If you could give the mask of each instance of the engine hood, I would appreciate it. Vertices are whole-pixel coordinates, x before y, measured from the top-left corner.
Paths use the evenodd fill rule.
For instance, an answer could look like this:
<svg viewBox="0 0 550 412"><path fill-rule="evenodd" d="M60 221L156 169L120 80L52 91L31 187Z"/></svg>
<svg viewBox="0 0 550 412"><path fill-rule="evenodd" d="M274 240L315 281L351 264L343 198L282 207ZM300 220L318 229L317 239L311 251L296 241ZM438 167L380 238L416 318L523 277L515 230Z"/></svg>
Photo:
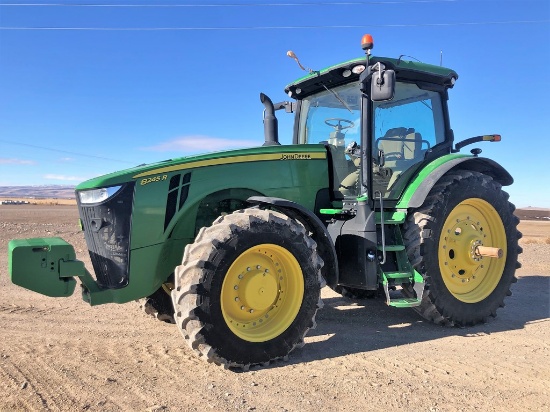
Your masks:
<svg viewBox="0 0 550 412"><path fill-rule="evenodd" d="M279 160L287 156L311 156L311 152L318 152L321 159L327 155L323 145L313 145L265 146L247 149L234 150L182 157L150 164L146 164L100 176L86 181L79 184L75 190L85 190L120 185L131 181L135 181L181 170L194 169L232 163L266 160Z"/></svg>

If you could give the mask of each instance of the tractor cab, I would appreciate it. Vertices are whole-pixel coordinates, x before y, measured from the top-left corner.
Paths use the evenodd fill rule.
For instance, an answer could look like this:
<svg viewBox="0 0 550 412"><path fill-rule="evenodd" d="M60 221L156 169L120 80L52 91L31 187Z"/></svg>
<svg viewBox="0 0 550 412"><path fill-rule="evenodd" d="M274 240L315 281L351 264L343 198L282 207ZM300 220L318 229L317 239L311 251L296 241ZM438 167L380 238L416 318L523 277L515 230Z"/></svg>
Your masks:
<svg viewBox="0 0 550 412"><path fill-rule="evenodd" d="M367 53L366 58L355 59L320 71L309 70L310 74L285 87L287 94L296 100L296 118L293 144L321 143L326 146L332 166L331 182L334 199L356 198L365 195L372 199L377 192L386 200L398 200L407 184L422 163L452 151L453 136L447 111L447 90L453 86L459 75L451 69L398 59L371 57L372 40L368 35L363 38L363 46ZM289 52L290 56L297 60L295 53Z"/></svg>

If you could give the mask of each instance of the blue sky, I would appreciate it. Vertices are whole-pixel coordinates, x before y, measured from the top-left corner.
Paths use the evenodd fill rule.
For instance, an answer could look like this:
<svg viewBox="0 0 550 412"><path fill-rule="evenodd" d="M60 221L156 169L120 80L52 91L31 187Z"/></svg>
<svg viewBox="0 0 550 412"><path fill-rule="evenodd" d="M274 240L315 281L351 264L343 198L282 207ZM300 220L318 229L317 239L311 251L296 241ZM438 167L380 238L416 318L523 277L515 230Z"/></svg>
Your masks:
<svg viewBox="0 0 550 412"><path fill-rule="evenodd" d="M542 0L324 1L301 0L277 2L267 0L205 1L161 0L43 1L1 0L0 11L0 185L76 184L83 180L126 167L202 152L263 144L262 109L258 94L263 91L275 101L285 100L284 86L304 74L285 53L292 48L306 66L317 69L363 55L360 45L362 34L371 33L375 40L374 55L394 57L405 54L427 63L438 64L443 50L443 65L455 69L460 77L450 96L451 122L457 141L480 134L500 133L504 139L499 143L480 143L483 155L498 161L515 177L515 184L507 189L515 205L550 207L550 186L547 169L550 164L550 79L546 76L550 62L550 1ZM281 141L290 143L292 118L281 113L279 117Z"/></svg>

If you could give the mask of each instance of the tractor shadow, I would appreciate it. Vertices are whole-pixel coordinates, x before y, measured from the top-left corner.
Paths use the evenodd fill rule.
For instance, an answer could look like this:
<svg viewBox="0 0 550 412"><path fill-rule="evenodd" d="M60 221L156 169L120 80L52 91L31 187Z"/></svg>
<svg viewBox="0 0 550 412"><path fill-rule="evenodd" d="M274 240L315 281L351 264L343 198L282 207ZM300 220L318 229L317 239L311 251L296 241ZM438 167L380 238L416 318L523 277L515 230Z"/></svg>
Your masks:
<svg viewBox="0 0 550 412"><path fill-rule="evenodd" d="M456 327L442 327L423 320L413 309L399 309L386 306L384 299L380 298L363 300L352 300L338 296L323 299L325 306L317 314L317 328L308 333L305 346L291 354L288 363L275 363L270 367L280 367L286 364L296 364L360 353L415 343L435 340L451 336L469 337L474 336L487 336L500 332L523 329L529 322L550 322L550 277L544 276L521 277L512 288L513 295L505 299L506 307L499 310L496 318L492 318L485 324L462 328Z"/></svg>

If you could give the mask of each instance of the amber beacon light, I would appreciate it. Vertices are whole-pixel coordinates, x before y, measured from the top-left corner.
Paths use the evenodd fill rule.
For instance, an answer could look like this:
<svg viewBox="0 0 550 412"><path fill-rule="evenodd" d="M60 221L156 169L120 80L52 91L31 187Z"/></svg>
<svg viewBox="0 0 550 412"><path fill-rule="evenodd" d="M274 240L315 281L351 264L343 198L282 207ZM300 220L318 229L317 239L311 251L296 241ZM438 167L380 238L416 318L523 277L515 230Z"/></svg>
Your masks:
<svg viewBox="0 0 550 412"><path fill-rule="evenodd" d="M361 45L362 49L366 51L370 54L370 50L373 48L374 44L373 40L372 35L368 34L364 34L361 40Z"/></svg>

